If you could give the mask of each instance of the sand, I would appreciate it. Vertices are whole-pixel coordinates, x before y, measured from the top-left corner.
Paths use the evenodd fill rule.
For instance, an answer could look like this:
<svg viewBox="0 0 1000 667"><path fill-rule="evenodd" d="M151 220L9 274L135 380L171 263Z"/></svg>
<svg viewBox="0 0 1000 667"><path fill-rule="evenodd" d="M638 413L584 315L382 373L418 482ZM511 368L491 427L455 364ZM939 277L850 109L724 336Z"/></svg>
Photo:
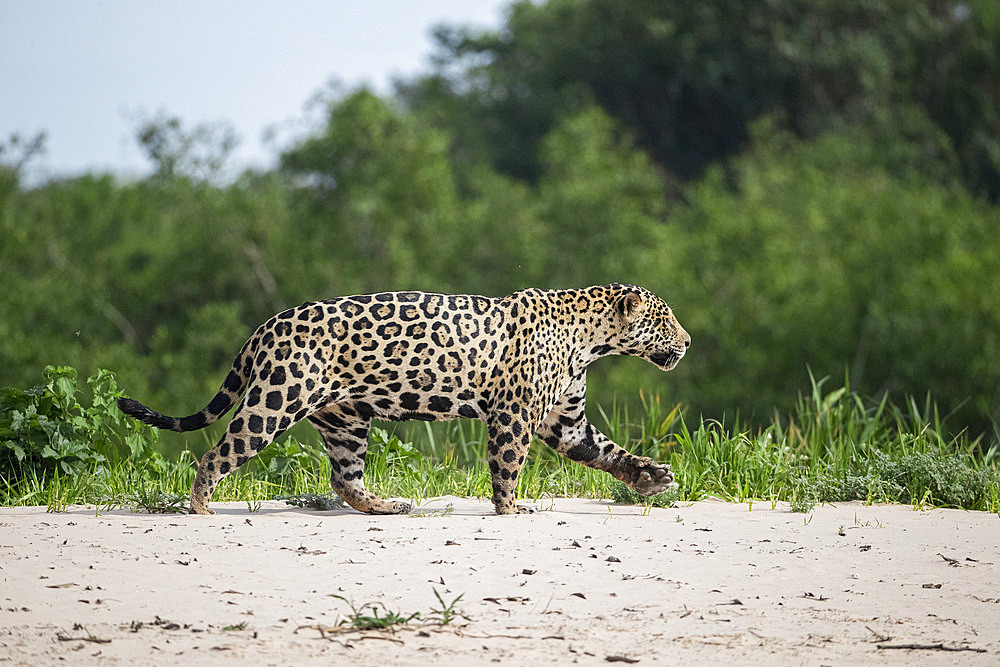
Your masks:
<svg viewBox="0 0 1000 667"><path fill-rule="evenodd" d="M53 515L38 507L0 509L0 664L52 664L61 659L74 664L328 664L341 658L363 665L595 664L736 661L745 664L999 664L1000 652L1000 517L986 513L849 503L818 507L809 514L793 513L783 504L706 501L653 510L582 499L539 500L536 514L498 517L485 501L448 497L422 503L416 516L372 517L349 510L317 511L267 501L254 513L246 503L213 503L216 516L151 515L76 506ZM348 631L341 624L351 609L342 597L357 605L380 602L379 612L421 613L396 631ZM443 627L430 611L441 607L435 592L462 614Z"/></svg>

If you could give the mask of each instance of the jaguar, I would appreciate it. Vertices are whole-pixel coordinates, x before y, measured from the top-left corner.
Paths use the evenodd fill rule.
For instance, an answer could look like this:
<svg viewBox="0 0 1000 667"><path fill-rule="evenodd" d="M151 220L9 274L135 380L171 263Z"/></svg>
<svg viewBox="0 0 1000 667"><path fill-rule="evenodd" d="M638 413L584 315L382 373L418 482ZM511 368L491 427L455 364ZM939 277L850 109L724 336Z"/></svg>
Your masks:
<svg viewBox="0 0 1000 667"><path fill-rule="evenodd" d="M676 485L669 466L632 454L610 440L585 415L586 374L589 363L611 354L640 357L666 371L672 370L689 349L691 338L662 299L642 287L617 283L580 289L525 289L500 298L407 291L349 296L303 304L276 314L257 328L238 353L219 391L203 410L182 418L165 416L128 397L117 401L122 412L155 427L181 432L205 428L238 405L221 441L201 458L190 496L190 513L213 514L208 504L219 481L244 464L296 422L306 418L322 436L331 467L331 487L350 507L369 514L398 514L410 511L409 503L379 498L364 487L363 476L371 420L445 420L469 417L486 422L489 440L487 450L495 512L502 515L529 511L515 502L515 488L534 436L567 458L610 474L643 495L654 495Z"/></svg>

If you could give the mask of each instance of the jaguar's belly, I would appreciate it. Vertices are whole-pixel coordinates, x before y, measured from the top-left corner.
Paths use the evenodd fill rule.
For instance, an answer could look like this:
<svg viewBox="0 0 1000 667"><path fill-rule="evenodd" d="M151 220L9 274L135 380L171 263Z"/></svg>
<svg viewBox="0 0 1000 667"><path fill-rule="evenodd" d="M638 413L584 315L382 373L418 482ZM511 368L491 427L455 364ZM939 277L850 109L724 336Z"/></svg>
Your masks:
<svg viewBox="0 0 1000 667"><path fill-rule="evenodd" d="M485 419L489 409L489 388L496 357L494 345L460 347L429 355L426 350L414 349L410 355L407 348L420 348L420 344L412 346L405 340L399 342L401 356L385 361L348 385L349 398L358 412L371 417L395 421L409 420L442 421L460 418Z"/></svg>

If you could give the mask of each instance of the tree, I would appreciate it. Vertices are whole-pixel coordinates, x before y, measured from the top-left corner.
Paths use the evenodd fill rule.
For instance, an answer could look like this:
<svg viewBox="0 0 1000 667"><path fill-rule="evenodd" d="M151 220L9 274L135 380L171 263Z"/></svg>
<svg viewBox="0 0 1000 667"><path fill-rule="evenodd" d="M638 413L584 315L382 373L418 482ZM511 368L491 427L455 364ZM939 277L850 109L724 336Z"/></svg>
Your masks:
<svg viewBox="0 0 1000 667"><path fill-rule="evenodd" d="M749 138L748 123L765 114L775 114L800 138L816 136L839 125L866 125L915 106L948 136L963 160L962 174L970 188L996 199L1000 192L1000 93L1000 37L996 2L945 0L916 4L902 0L847 4L836 0L771 0L749 3L708 0L698 3L600 0L550 0L544 3L518 2L511 7L507 24L496 33L444 28L438 29L438 72L400 87L401 97L436 124L455 132L455 155L462 160L485 160L507 173L534 180L540 173L538 142L564 117L595 103L629 129L660 165L683 181L697 178L709 164L736 154Z"/></svg>
<svg viewBox="0 0 1000 667"><path fill-rule="evenodd" d="M547 257L551 267L544 279L553 286L566 287L617 282L639 282L657 262L652 243L657 227L663 225L666 211L662 178L644 152L636 149L630 137L616 128L613 120L599 108L591 108L562 122L543 140L541 150L543 168L538 187L539 215L546 225L548 240Z"/></svg>
<svg viewBox="0 0 1000 667"><path fill-rule="evenodd" d="M154 165L156 176L167 179L182 176L197 180L219 179L233 150L238 146L239 140L234 130L226 123L200 124L190 131L186 131L180 118L159 113L155 118L141 120L135 132L137 142Z"/></svg>
<svg viewBox="0 0 1000 667"><path fill-rule="evenodd" d="M740 408L744 416L765 415L775 406L785 405L807 382L807 367L818 377L850 375L853 389L875 396L885 391L922 396L929 391L946 412L961 409L957 422L983 432L1000 416L995 388L1000 381L1000 283L1000 211L958 189L900 179L878 164L870 145L833 133L802 144L764 121L755 126L752 149L729 164L728 175L720 168L711 168L703 180L685 190L686 205L675 209L665 242L679 262L663 263L663 283L673 285L679 319L693 335L692 354L674 372L685 393L712 411Z"/></svg>
<svg viewBox="0 0 1000 667"><path fill-rule="evenodd" d="M282 155L282 169L294 179L313 238L335 268L344 291L374 291L400 284L433 288L436 279L456 255L456 241L461 232L456 185L448 157L446 135L392 109L389 104L366 91L359 91L332 105L322 132L297 144Z"/></svg>

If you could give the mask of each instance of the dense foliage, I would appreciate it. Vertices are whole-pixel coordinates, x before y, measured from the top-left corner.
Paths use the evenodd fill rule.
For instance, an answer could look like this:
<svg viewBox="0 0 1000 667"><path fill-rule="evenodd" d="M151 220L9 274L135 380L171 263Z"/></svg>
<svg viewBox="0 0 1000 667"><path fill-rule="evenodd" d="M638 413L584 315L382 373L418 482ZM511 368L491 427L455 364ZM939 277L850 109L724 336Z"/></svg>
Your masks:
<svg viewBox="0 0 1000 667"><path fill-rule="evenodd" d="M778 114L797 137L814 137L840 125L868 125L934 152L950 144L959 160L951 165L973 191L1000 197L1000 49L1000 18L992 0L933 0L916 4L903 0L846 3L835 0L769 0L745 3L711 0L691 3L644 0L550 0L544 3L518 2L512 6L507 24L499 31L482 33L446 27L437 30L439 71L401 87L403 98L460 137L459 156L488 160L506 173L534 177L539 169L538 143L564 117L595 103L636 134L640 142L669 173L685 180L700 175L707 166L742 150L749 136L748 123L765 114ZM923 165L934 171L946 165Z"/></svg>
<svg viewBox="0 0 1000 667"><path fill-rule="evenodd" d="M156 440L153 429L126 417L116 408L115 399L121 395L112 372L101 370L87 380L91 396L90 406L79 403L76 369L50 366L44 369L44 383L25 390L10 386L0 389L0 476L5 481L34 473L53 473L72 476L85 471L89 473L118 460L122 452L141 459L156 456L151 447Z"/></svg>
<svg viewBox="0 0 1000 667"><path fill-rule="evenodd" d="M747 423L768 423L775 408L785 412L814 375L844 377L863 395L932 395L949 416L948 427L994 436L993 422L1000 419L1000 84L1000 7L995 2L845 3L778 0L745 4L552 0L513 5L502 31L485 34L442 28L437 69L384 99L363 90L332 95L321 124L283 149L278 167L225 180L220 175L234 138L222 127L194 127L165 116L142 124L136 135L154 165L152 176L131 183L98 173L27 188L20 179L21 154L37 144L7 142L0 153L0 385L32 386L46 364L115 369L128 393L170 414L190 414L210 398L247 334L275 311L305 301L354 292L411 288L501 295L525 286L564 287L618 281L640 283L667 298L694 339L691 354L668 376L637 360L601 361L591 375L591 403L636 402L640 389L684 404L690 419L740 414Z"/></svg>

